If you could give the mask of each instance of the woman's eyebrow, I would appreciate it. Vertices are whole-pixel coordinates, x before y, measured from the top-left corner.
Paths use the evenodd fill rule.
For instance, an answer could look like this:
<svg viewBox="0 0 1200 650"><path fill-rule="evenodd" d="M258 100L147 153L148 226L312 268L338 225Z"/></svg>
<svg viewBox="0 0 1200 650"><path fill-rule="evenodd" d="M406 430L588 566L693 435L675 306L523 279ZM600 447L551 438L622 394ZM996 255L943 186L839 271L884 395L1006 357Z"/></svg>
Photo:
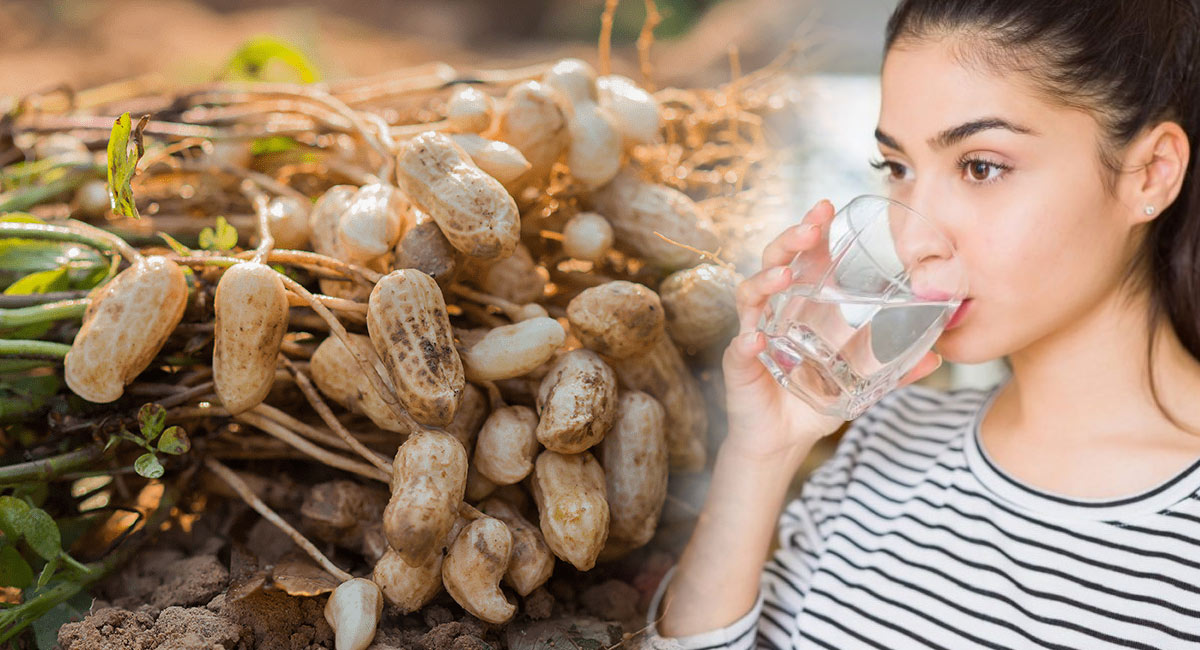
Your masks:
<svg viewBox="0 0 1200 650"><path fill-rule="evenodd" d="M1031 128L1015 124L1001 118L988 117L970 121L945 130L928 141L930 147L936 150L948 147L978 132L991 129L1004 129L1020 134L1036 135L1035 131ZM875 137L878 142L905 154L903 147L891 136L876 128Z"/></svg>

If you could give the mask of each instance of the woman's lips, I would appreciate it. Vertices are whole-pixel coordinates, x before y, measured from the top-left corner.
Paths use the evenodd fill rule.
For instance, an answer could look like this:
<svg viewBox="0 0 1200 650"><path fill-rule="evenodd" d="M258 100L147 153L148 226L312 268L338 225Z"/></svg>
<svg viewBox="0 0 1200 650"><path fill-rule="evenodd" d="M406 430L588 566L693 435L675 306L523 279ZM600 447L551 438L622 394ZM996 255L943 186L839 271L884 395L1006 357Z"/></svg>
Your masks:
<svg viewBox="0 0 1200 650"><path fill-rule="evenodd" d="M963 301L950 318L945 329L949 330L960 324L964 318L973 299L968 298Z"/></svg>

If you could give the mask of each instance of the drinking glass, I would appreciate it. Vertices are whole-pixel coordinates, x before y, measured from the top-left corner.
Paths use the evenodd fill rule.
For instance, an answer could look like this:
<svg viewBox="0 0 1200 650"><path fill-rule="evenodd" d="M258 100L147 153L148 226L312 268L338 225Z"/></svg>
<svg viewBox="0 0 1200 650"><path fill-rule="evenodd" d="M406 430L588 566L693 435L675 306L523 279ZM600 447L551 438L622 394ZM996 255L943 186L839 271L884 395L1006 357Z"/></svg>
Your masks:
<svg viewBox="0 0 1200 650"><path fill-rule="evenodd" d="M949 238L927 219L904 204L882 196L861 195L842 207L823 230L820 244L798 254L790 263L793 278L788 287L770 297L757 326L767 337L767 347L758 356L778 383L822 413L852 420L899 384L900 380L930 350L967 293L966 273Z"/></svg>

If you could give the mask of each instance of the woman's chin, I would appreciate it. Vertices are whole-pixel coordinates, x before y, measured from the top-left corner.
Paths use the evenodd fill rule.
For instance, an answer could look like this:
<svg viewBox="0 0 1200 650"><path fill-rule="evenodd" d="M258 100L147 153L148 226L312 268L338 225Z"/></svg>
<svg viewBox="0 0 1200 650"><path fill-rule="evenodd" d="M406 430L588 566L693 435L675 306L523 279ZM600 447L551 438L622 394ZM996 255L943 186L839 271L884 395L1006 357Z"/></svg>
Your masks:
<svg viewBox="0 0 1200 650"><path fill-rule="evenodd" d="M964 323L957 327L944 331L933 346L933 350L939 354L945 362L964 364L974 364L983 363L1000 357L1004 354L998 351L980 336L972 332L971 324Z"/></svg>

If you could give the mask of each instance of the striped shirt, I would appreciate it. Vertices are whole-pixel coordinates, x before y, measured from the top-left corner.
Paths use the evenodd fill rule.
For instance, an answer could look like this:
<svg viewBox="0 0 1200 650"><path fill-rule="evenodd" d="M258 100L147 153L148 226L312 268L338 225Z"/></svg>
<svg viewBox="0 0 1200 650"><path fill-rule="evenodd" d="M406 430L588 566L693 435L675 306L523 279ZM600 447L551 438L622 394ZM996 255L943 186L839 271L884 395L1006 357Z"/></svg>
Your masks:
<svg viewBox="0 0 1200 650"><path fill-rule="evenodd" d="M799 497L786 506L779 524L780 549L766 562L759 596L751 611L727 627L677 640L684 649L813 648L941 648L953 650L980 648L1162 649L1200 646L1200 461L1154 488L1127 498L1100 500L1067 498L1025 485L994 464L979 442L979 422L1002 385L988 390L964 389L944 392L912 384L888 395L852 424L831 457L806 481ZM656 592L649 614L651 639L656 636L653 626L670 573Z"/></svg>

